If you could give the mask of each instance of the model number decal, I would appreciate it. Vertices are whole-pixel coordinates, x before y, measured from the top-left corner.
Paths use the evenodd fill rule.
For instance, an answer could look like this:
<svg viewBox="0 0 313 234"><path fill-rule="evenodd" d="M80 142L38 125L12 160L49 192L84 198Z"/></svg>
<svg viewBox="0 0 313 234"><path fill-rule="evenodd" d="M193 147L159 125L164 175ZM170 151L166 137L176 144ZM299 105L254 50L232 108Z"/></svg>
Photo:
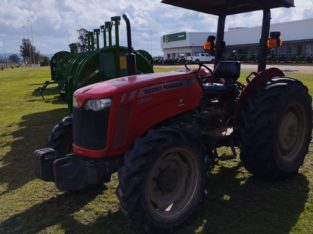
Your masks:
<svg viewBox="0 0 313 234"><path fill-rule="evenodd" d="M144 88L139 91L139 97L160 92L168 90L177 89L189 86L193 84L196 80L195 78L188 78L190 79L181 80L177 81L169 82L162 84L148 87Z"/></svg>
<svg viewBox="0 0 313 234"><path fill-rule="evenodd" d="M140 96L149 94L158 92L162 90L163 90L163 85L156 85L158 86L153 86L148 88L142 89L140 92Z"/></svg>

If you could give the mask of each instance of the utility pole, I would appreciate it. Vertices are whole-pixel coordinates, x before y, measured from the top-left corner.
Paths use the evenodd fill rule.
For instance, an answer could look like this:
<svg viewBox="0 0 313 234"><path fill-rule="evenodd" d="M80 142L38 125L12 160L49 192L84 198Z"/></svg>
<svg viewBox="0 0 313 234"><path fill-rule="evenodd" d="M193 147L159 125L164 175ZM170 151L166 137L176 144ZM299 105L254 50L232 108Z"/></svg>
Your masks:
<svg viewBox="0 0 313 234"><path fill-rule="evenodd" d="M32 24L29 18L26 20L29 22L30 26L31 37L30 50L31 48L30 53L31 61L32 67L35 62L34 51L33 36Z"/></svg>
<svg viewBox="0 0 313 234"><path fill-rule="evenodd" d="M32 24L30 24L31 28L31 33L32 47L32 64L35 63L36 63L34 56L34 48L33 39L33 35Z"/></svg>

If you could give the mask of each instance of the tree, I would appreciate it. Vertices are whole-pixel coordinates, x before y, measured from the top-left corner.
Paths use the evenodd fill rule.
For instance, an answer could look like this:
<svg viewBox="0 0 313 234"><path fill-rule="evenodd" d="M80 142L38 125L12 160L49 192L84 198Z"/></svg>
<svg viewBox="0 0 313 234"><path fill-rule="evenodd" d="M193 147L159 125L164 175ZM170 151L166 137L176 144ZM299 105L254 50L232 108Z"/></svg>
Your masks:
<svg viewBox="0 0 313 234"><path fill-rule="evenodd" d="M22 38L22 44L20 46L20 50L22 58L23 56L24 63L29 64L31 64L36 61L34 61L36 50L35 45L34 47L29 39Z"/></svg>
<svg viewBox="0 0 313 234"><path fill-rule="evenodd" d="M18 64L20 61L20 59L18 55L16 54L11 54L9 57L9 61L12 63Z"/></svg>
<svg viewBox="0 0 313 234"><path fill-rule="evenodd" d="M40 61L40 65L43 66L48 66L50 64L50 60L49 57L45 56L42 56Z"/></svg>
<svg viewBox="0 0 313 234"><path fill-rule="evenodd" d="M20 45L20 49L21 55L23 58L25 64L29 64L38 63L42 65L43 66L49 65L50 60L49 59L48 57L41 54L40 55L40 51L36 49L37 48L33 45L32 44L30 40L28 39L23 38L22 40L22 44Z"/></svg>
<svg viewBox="0 0 313 234"><path fill-rule="evenodd" d="M49 57L42 55L38 52L38 54L36 51L35 55L35 59L36 63L39 63L41 67L42 66L47 66L50 64L50 60Z"/></svg>
<svg viewBox="0 0 313 234"><path fill-rule="evenodd" d="M34 59L33 63L40 63L43 57L40 53L40 51L35 51L33 57L33 61Z"/></svg>
<svg viewBox="0 0 313 234"><path fill-rule="evenodd" d="M88 49L88 35L89 31L84 28L82 28L78 30L77 31L79 35L78 37L78 41L77 45L80 52L86 52Z"/></svg>

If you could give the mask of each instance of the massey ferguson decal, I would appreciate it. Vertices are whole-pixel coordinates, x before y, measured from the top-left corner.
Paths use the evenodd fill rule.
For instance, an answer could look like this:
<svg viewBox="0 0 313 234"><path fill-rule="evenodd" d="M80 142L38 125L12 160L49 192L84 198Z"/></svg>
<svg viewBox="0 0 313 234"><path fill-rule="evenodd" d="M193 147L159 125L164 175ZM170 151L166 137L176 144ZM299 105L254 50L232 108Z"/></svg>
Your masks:
<svg viewBox="0 0 313 234"><path fill-rule="evenodd" d="M181 88L189 86L196 82L196 78L188 78L188 79L176 81L168 82L163 84L147 87L144 88L139 91L139 97L141 97L147 95L153 94L164 91L172 90Z"/></svg>
<svg viewBox="0 0 313 234"><path fill-rule="evenodd" d="M160 84L143 88L139 90L134 90L128 93L122 95L121 99L121 103L125 104L134 101L136 97L141 98L145 97L148 95L154 94L170 90L174 90L176 89L188 87L196 82L196 78L188 78L186 79L177 81L167 82L163 84ZM139 99L139 103L141 103Z"/></svg>

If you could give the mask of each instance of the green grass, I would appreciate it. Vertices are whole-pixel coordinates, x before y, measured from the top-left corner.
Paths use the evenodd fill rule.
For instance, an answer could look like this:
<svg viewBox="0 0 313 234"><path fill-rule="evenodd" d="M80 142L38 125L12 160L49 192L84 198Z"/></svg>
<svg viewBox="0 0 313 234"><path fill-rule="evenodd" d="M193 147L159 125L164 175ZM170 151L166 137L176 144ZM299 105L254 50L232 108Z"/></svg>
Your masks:
<svg viewBox="0 0 313 234"><path fill-rule="evenodd" d="M32 91L50 77L48 68L19 68L0 71L0 233L126 233L139 233L132 228L119 210L115 190L117 183L116 175L111 183L107 184L103 190L83 193L73 194L64 193L55 188L54 184L41 181L35 177L32 162L32 152L36 149L43 147L53 125L67 113L66 105L59 99L57 89L53 85L47 92L46 101ZM231 160L220 160L214 168L207 187L208 196L198 210L182 229L175 233L282 233L313 233L313 163L311 146L311 150L299 175L289 180L272 184L256 180L241 166L239 159ZM313 74L286 74L298 78L308 85L311 95L313 91ZM173 68L158 68L157 71L167 71ZM242 77L248 75L244 73Z"/></svg>

